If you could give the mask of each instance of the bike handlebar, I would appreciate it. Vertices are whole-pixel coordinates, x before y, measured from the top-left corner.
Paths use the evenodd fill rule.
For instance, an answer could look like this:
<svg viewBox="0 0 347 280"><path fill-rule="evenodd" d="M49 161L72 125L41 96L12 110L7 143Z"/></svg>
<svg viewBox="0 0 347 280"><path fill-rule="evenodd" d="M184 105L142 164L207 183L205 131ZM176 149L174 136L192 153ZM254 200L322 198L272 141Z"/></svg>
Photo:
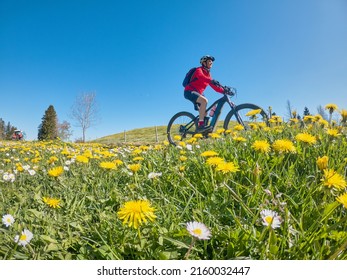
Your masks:
<svg viewBox="0 0 347 280"><path fill-rule="evenodd" d="M222 93L232 96L236 95L237 91L236 88L231 87L227 86L225 86L221 85L218 81L214 80L213 79L213 84L222 88L223 88L224 92Z"/></svg>
<svg viewBox="0 0 347 280"><path fill-rule="evenodd" d="M232 87L226 86L222 86L223 90L224 88L224 93L229 95L232 96L236 95L237 90L235 90L237 89Z"/></svg>

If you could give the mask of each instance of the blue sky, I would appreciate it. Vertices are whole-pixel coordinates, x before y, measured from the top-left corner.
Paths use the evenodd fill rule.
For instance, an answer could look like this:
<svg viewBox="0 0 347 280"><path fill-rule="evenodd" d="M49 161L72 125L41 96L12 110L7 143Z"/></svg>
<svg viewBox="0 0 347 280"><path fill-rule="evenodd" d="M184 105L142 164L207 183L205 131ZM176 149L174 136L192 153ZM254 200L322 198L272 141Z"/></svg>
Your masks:
<svg viewBox="0 0 347 280"><path fill-rule="evenodd" d="M95 91L99 110L99 123L87 130L87 140L142 127L166 125L173 114L182 110L192 111L192 105L183 98L182 79L191 67L198 66L200 57L206 54L214 55L216 59L211 75L223 84L235 87L239 91L234 103L251 102L266 108L271 105L274 111L283 117L287 115L287 99L301 116L305 105L315 115L317 106L335 102L342 110L347 108L347 0L174 0L119 1L97 0L30 0L0 0L0 118L25 131L29 140L37 139L37 129L47 108L53 104L60 122L76 123L69 117L76 95ZM209 88L205 93L210 102L217 99L220 95ZM82 136L80 128L72 126L74 132L71 141Z"/></svg>

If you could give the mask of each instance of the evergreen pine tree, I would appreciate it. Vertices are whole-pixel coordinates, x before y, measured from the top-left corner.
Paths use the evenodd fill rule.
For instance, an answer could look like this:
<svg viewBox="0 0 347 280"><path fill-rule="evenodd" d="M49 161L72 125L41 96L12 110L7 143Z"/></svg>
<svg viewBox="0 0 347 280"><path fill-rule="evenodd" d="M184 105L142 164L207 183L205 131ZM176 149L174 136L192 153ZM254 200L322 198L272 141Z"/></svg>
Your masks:
<svg viewBox="0 0 347 280"><path fill-rule="evenodd" d="M8 122L5 129L5 139L10 140L12 139L12 136L14 132L17 128L13 126L12 126L10 122Z"/></svg>
<svg viewBox="0 0 347 280"><path fill-rule="evenodd" d="M39 127L38 130L38 140L52 140L57 138L58 136L58 132L57 123L58 123L57 119L57 115L55 110L53 106L51 105L50 105L42 118L42 122Z"/></svg>
<svg viewBox="0 0 347 280"><path fill-rule="evenodd" d="M303 115L306 116L307 116L311 115L309 110L306 106L304 109Z"/></svg>
<svg viewBox="0 0 347 280"><path fill-rule="evenodd" d="M5 138L5 123L3 119L1 117L0 120L0 140L6 139Z"/></svg>

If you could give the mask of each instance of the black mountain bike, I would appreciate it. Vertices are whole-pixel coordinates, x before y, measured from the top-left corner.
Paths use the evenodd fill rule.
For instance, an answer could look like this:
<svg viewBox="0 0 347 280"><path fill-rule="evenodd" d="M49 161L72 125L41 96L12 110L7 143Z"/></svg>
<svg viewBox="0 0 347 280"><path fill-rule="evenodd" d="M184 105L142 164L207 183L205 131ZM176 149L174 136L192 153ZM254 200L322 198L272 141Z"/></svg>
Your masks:
<svg viewBox="0 0 347 280"><path fill-rule="evenodd" d="M248 103L236 105L231 101L229 96L233 96L236 94L236 90L230 87L223 86L224 90L223 96L206 109L206 116L210 115L211 109L215 111L212 117L205 117L205 125L209 124L210 128L202 133L197 131L199 115L196 116L189 112L184 111L176 113L170 120L167 127L167 136L170 143L176 146L179 141L187 140L199 133L208 138L208 134L214 131L217 126L218 120L224 105L227 104L230 106L230 110L226 116L223 126L225 130L231 129L238 124L242 125L245 130L250 128L249 124L260 120L268 125L268 117L265 111L260 107L256 105ZM199 110L198 104L195 105L195 110Z"/></svg>

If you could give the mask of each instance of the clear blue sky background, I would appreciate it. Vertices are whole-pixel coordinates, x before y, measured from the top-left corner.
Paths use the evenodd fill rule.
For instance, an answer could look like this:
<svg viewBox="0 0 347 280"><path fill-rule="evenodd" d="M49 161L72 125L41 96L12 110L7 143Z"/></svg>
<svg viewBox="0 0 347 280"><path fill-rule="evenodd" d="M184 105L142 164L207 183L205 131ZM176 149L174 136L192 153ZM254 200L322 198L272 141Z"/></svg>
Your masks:
<svg viewBox="0 0 347 280"><path fill-rule="evenodd" d="M132 129L166 124L174 113L181 110L192 110L192 105L183 98L182 78L191 67L199 65L199 58L207 53L215 56L216 60L211 73L213 77L222 83L239 89L235 103L252 102L264 107L272 106L276 114L286 117L287 99L301 116L305 105L315 115L317 106L333 103L347 110L347 0L171 0L115 1L99 0L0 0L0 117L26 132L28 139L36 139L38 127L47 107L53 104L60 122L65 120L74 124L69 115L76 96L82 93L95 92L99 110L99 123L86 131L88 140ZM220 96L211 89L205 93L211 102ZM81 129L73 126L74 133L71 140L81 137Z"/></svg>

